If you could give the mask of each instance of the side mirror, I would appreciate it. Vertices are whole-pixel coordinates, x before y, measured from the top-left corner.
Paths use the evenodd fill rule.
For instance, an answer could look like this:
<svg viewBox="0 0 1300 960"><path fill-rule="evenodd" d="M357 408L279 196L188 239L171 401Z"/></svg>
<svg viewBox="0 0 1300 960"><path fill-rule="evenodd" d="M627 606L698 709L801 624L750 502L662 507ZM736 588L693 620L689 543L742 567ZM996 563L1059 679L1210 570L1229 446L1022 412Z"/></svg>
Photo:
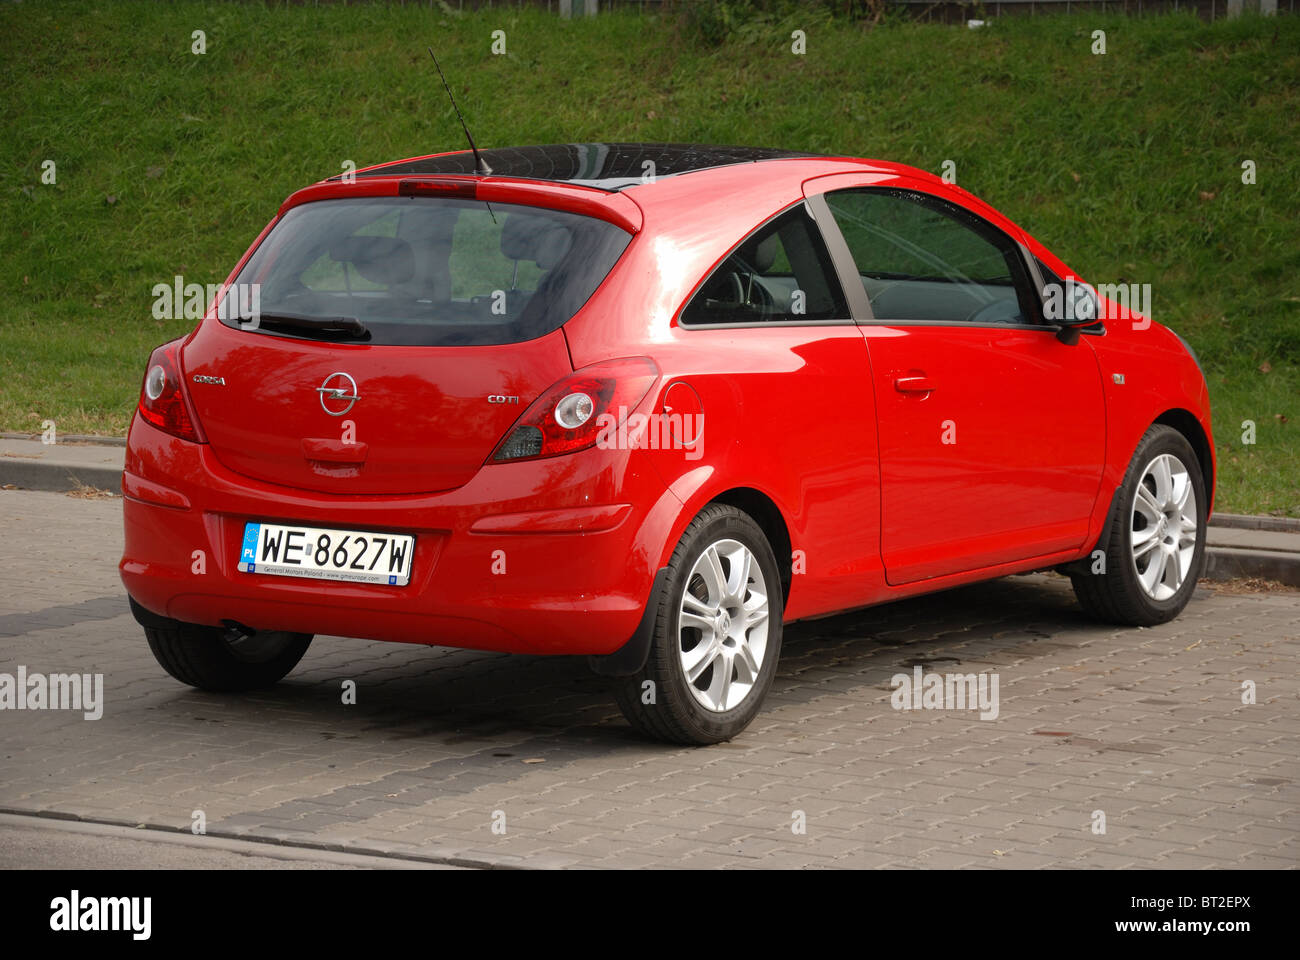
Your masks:
<svg viewBox="0 0 1300 960"><path fill-rule="evenodd" d="M1077 343L1080 329L1097 323L1101 313L1099 295L1087 284L1070 277L1063 285L1054 281L1046 284L1043 290L1043 307L1044 319L1059 326L1057 338L1067 344Z"/></svg>

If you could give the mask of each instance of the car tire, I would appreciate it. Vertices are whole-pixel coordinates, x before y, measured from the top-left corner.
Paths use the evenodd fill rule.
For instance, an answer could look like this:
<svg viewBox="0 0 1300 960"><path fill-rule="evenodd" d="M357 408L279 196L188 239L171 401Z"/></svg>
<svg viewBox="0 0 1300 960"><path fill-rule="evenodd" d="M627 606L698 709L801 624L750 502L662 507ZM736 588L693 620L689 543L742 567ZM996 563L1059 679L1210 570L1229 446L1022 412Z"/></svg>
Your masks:
<svg viewBox="0 0 1300 960"><path fill-rule="evenodd" d="M311 634L276 632L241 633L236 630L177 622L175 627L144 627L148 644L159 664L175 679L202 690L217 692L235 692L271 686L286 676L303 657L313 638Z"/></svg>
<svg viewBox="0 0 1300 960"><path fill-rule="evenodd" d="M775 676L782 640L783 590L774 553L762 529L747 513L727 504L710 504L690 523L669 560L663 589L651 600L657 604L648 658L640 671L617 682L614 695L631 726L651 738L686 745L706 745L731 739L744 730L758 712Z"/></svg>
<svg viewBox="0 0 1300 960"><path fill-rule="evenodd" d="M1100 570L1094 556L1082 560L1070 574L1074 590L1083 608L1100 621L1144 627L1166 622L1179 615L1189 601L1204 565L1208 502L1200 463L1188 440L1174 428L1157 424L1144 433L1116 496L1107 530L1096 549L1102 552Z"/></svg>

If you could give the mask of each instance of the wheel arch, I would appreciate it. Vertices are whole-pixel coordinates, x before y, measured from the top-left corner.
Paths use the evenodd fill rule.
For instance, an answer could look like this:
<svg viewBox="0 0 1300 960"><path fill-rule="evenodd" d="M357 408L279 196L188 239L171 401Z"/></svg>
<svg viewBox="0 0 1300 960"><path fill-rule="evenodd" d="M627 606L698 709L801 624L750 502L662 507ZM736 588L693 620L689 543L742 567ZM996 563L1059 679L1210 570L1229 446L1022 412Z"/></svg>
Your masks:
<svg viewBox="0 0 1300 960"><path fill-rule="evenodd" d="M708 503L724 503L742 510L756 522L766 535L776 557L783 595L783 604L788 601L792 582L792 543L787 522L779 507L769 496L758 490L750 487L734 487L715 496Z"/></svg>
<svg viewBox="0 0 1300 960"><path fill-rule="evenodd" d="M1141 443L1141 439L1152 426L1161 425L1168 426L1182 435L1192 447L1205 482L1207 494L1207 518L1214 501L1214 476L1215 464L1212 447L1204 429L1194 414L1184 408L1169 408L1159 415L1144 429L1131 450L1106 501L1106 509L1096 536L1088 541L1094 545L1078 559L1056 568L1061 573L1082 572L1086 570L1091 552L1103 548L1109 542L1114 525L1118 522L1121 509L1120 496L1123 486L1123 481Z"/></svg>
<svg viewBox="0 0 1300 960"><path fill-rule="evenodd" d="M711 497L687 503L673 529L656 573L644 613L635 633L623 647L609 655L588 657L589 667L598 674L608 676L631 676L643 668L651 646L655 615L661 594L665 587L667 570L664 565L679 541L683 532L701 511L715 503L726 504L744 512L755 521L768 539L777 560L778 575L781 579L783 608L788 600L792 583L791 542L788 526L781 510L770 496L752 487L732 487Z"/></svg>
<svg viewBox="0 0 1300 960"><path fill-rule="evenodd" d="M1215 487L1215 463L1212 446L1204 429L1194 414L1184 408L1172 408L1161 414L1152 423L1170 426L1184 436L1192 447L1197 457L1208 496L1207 515L1214 501Z"/></svg>

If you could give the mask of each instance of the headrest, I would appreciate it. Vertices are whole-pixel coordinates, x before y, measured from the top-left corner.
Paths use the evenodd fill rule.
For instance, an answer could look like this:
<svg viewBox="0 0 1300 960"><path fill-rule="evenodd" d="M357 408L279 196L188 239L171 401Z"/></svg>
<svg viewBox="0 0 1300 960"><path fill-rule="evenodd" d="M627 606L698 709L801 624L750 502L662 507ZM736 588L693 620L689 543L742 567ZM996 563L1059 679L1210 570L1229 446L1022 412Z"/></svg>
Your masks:
<svg viewBox="0 0 1300 960"><path fill-rule="evenodd" d="M534 262L543 270L552 270L567 254L572 244L572 235L570 230L544 217L513 213L507 216L501 235L500 244L503 255L512 260L525 260Z"/></svg>
<svg viewBox="0 0 1300 960"><path fill-rule="evenodd" d="M753 248L753 265L757 273L765 274L772 268L779 250L779 237L777 233L773 233Z"/></svg>
<svg viewBox="0 0 1300 960"><path fill-rule="evenodd" d="M377 236L361 236L355 235L335 242L330 246L329 254L332 260L351 263L361 276L370 282L386 286L409 282L414 274L414 258L410 244L402 239Z"/></svg>

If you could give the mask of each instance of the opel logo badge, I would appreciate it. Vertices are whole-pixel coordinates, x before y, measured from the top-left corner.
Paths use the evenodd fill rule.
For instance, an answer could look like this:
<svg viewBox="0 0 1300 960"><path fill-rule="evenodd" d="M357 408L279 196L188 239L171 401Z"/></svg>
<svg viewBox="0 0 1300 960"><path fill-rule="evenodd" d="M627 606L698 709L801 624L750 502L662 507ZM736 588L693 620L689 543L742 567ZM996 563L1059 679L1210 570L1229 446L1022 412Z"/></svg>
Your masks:
<svg viewBox="0 0 1300 960"><path fill-rule="evenodd" d="M353 377L344 372L336 372L329 375L316 390L320 396L320 403L325 412L332 416L341 416L347 413L358 399L357 384Z"/></svg>

